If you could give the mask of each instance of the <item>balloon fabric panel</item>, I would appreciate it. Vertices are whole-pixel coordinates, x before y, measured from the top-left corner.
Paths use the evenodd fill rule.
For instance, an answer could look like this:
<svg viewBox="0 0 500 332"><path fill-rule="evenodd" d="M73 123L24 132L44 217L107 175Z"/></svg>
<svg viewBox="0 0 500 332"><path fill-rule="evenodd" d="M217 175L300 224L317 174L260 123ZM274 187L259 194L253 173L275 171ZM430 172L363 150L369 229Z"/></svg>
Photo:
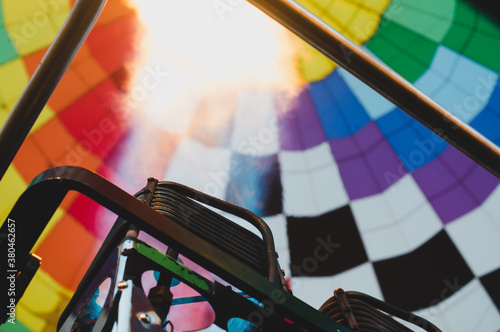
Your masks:
<svg viewBox="0 0 500 332"><path fill-rule="evenodd" d="M4 218L14 202L34 176L51 166L73 164L98 172L133 194L142 187L149 176L180 182L242 206L262 216L272 228L281 265L296 296L318 308L336 287L364 292L424 316L446 331L498 331L500 327L500 221L498 180L441 139L443 132L432 132L301 41L294 40L296 68L302 83L292 94L276 88L259 89L251 86L217 86L216 91L190 91L175 116L167 112L160 118L151 118L145 109L156 102L154 92L133 80L133 74L142 64L141 47L137 40L146 34L135 10L125 1L109 1L99 21L68 70L0 185L1 214ZM498 82L500 47L500 27L464 0L416 1L300 0L300 4L383 61L432 98L499 145L500 93ZM72 195L66 199L34 250L45 262L16 311L18 331L51 331L115 218L85 197ZM2 0L0 5L0 121L4 121L74 2L47 1L39 2ZM202 328L213 322L213 314L202 297L178 283L173 308L180 329ZM236 17L243 6L227 12L222 27ZM183 79L171 80L167 74L166 85L183 88ZM315 249L328 254L326 260L313 260ZM182 257L186 264L207 276L214 277ZM157 69L155 61L146 74ZM206 14L215 15L213 7Z"/></svg>

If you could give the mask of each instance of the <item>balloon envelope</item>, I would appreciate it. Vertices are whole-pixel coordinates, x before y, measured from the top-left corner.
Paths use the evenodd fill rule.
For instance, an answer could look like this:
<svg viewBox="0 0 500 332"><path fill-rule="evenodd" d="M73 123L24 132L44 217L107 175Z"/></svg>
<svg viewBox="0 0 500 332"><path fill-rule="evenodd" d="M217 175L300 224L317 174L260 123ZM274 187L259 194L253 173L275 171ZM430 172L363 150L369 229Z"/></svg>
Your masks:
<svg viewBox="0 0 500 332"><path fill-rule="evenodd" d="M230 26L238 20L246 22L245 4L227 1L199 2L199 11L181 6L176 11L145 6L138 0L139 10L124 1L109 1L99 21L50 100L0 185L3 217L30 181L48 167L70 164L93 169L132 193L144 186L148 177L177 181L257 212L272 226L281 265L295 295L318 309L337 287L359 290L408 310L412 310L447 331L497 331L500 328L500 213L498 180L441 139L443 132L432 132L301 41L287 35L292 40L282 44L281 29L265 23L262 36L253 27L248 36L259 35L255 45L244 31ZM500 138L500 27L466 1L297 1L303 6L397 71L413 84L498 145ZM35 331L51 331L115 218L84 196L68 196L34 250L43 258L43 265L17 309L17 328ZM0 42L0 111L2 122L11 109L74 2L1 1ZM209 324L212 314L204 303L181 284L177 286L174 313L191 318L178 329L201 328ZM141 15L150 11L154 20L176 22L164 30L153 27L148 34ZM160 33L159 47L144 56L142 40ZM268 34L279 39L289 56L283 61ZM193 306L207 314L192 317ZM286 75L271 68L286 67ZM261 20L263 15L251 14L251 19Z"/></svg>

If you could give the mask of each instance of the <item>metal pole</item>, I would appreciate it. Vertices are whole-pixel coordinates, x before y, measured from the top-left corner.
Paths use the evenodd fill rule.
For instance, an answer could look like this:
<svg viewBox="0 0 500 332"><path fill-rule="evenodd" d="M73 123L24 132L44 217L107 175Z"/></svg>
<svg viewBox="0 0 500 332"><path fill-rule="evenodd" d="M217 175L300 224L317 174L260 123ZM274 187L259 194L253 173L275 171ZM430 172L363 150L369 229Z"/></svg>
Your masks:
<svg viewBox="0 0 500 332"><path fill-rule="evenodd" d="M298 4L290 0L247 0L251 3L300 37L403 110L500 179L500 149L471 127L456 117L423 93L390 68L336 31L322 22Z"/></svg>
<svg viewBox="0 0 500 332"><path fill-rule="evenodd" d="M0 132L0 181L16 154L63 75L95 23L107 0L77 0L63 26L47 51L45 55L2 128Z"/></svg>

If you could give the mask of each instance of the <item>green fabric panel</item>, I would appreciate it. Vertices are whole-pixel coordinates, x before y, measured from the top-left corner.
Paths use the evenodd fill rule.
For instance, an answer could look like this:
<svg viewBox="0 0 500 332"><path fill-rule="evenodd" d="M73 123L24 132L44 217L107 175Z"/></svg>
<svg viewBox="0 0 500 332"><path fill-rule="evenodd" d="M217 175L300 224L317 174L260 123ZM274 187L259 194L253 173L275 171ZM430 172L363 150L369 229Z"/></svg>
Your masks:
<svg viewBox="0 0 500 332"><path fill-rule="evenodd" d="M384 19L382 19L379 29L375 36L366 44L366 47L389 66L409 81L413 82L421 76L429 67L437 47L437 43L403 27L400 25Z"/></svg>
<svg viewBox="0 0 500 332"><path fill-rule="evenodd" d="M478 27L481 32L477 34L471 39L463 53L466 56L498 72L500 71L500 60L497 55L500 54L500 29L495 24L494 29L486 30L492 27L490 19L486 16L482 16L479 21Z"/></svg>
<svg viewBox="0 0 500 332"><path fill-rule="evenodd" d="M14 321L15 321L15 324L10 324L12 323L7 322L2 325L0 325L0 332L28 332L32 331L30 330L26 327L16 318Z"/></svg>
<svg viewBox="0 0 500 332"><path fill-rule="evenodd" d="M383 17L406 28L424 36L438 43L442 41L452 24L455 10L455 0L420 0L417 2L410 0L404 0L400 1L393 1L384 13Z"/></svg>
<svg viewBox="0 0 500 332"><path fill-rule="evenodd" d="M495 71L500 71L500 61L497 56L500 52L500 27L488 17L475 10L471 5L462 0L457 2L457 9L455 21L446 38L443 40L443 44L472 59L490 68Z"/></svg>
<svg viewBox="0 0 500 332"><path fill-rule="evenodd" d="M3 25L3 5L0 1L0 65L8 61L18 57L17 52L8 34L8 33Z"/></svg>
<svg viewBox="0 0 500 332"><path fill-rule="evenodd" d="M475 12L473 8L468 4L463 1L457 1L454 23L447 35L443 40L443 44L450 48L460 52L464 49L466 44L473 35L475 31L471 27L473 26L475 17Z"/></svg>

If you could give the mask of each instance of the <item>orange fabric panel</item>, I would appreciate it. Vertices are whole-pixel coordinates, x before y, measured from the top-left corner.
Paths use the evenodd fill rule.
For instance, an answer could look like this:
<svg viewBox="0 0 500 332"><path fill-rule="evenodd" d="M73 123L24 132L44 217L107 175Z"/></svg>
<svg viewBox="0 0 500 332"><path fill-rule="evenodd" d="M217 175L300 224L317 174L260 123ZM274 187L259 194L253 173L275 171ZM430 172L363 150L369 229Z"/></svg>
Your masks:
<svg viewBox="0 0 500 332"><path fill-rule="evenodd" d="M34 177L41 173L44 169L50 168L50 164L48 159L46 155L40 150L40 146L33 141L32 137L28 137L24 142L17 154L13 162L16 167L23 178L28 183L32 181Z"/></svg>
<svg viewBox="0 0 500 332"><path fill-rule="evenodd" d="M48 103L53 110L58 113L63 110L73 103L88 91L92 88L87 84L74 68L70 66L62 78L54 92Z"/></svg>
<svg viewBox="0 0 500 332"><path fill-rule="evenodd" d="M29 76L31 77L40 63L47 49L44 49L37 52L35 52L22 58L24 62L26 70Z"/></svg>
<svg viewBox="0 0 500 332"><path fill-rule="evenodd" d="M76 140L66 128L60 119L56 117L47 122L48 123L38 130L32 135L37 142L38 147L43 151L42 153L50 160L54 161L59 160L68 153L68 149L75 144Z"/></svg>
<svg viewBox="0 0 500 332"><path fill-rule="evenodd" d="M118 0L114 1L108 1L105 6L103 11L100 16L98 21L96 24L97 26L104 25L117 20L122 17L135 13L135 10L132 5L133 1L127 0Z"/></svg>
<svg viewBox="0 0 500 332"><path fill-rule="evenodd" d="M36 254L42 257L42 269L48 273L55 280L62 286L71 290L75 290L79 282L88 268L101 243L77 221L71 215L66 214L54 228L37 250Z"/></svg>

